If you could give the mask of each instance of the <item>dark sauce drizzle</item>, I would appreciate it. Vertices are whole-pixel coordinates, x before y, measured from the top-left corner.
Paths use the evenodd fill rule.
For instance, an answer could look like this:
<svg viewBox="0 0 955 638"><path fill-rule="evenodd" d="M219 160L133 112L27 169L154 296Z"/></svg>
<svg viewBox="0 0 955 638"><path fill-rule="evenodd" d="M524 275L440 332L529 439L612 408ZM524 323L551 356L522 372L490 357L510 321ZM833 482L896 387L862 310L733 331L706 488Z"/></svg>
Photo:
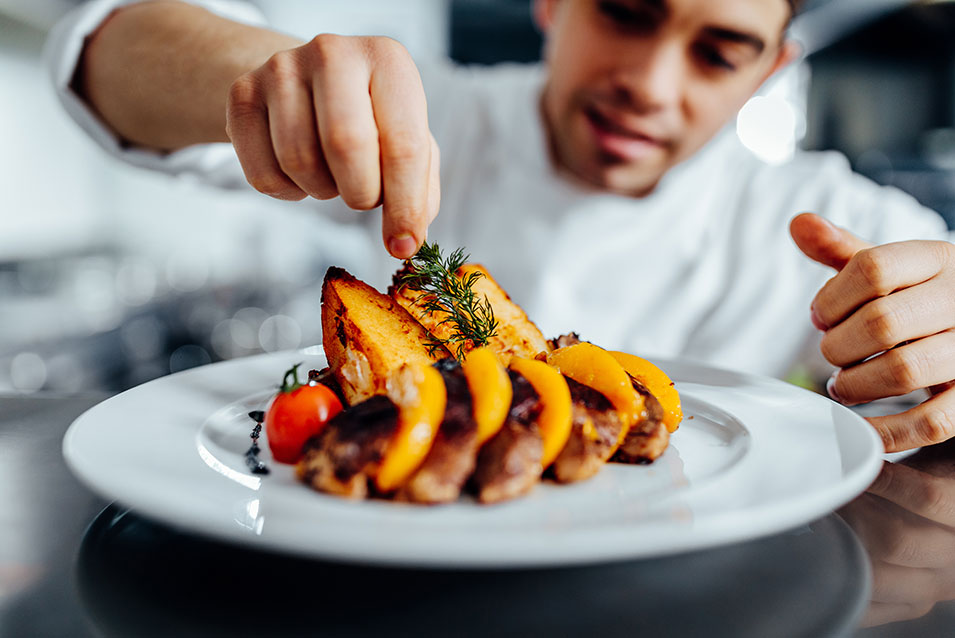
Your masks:
<svg viewBox="0 0 955 638"><path fill-rule="evenodd" d="M261 451L258 442L264 420L264 412L260 410L256 410L248 413L249 417L256 423L250 435L252 444L245 454L246 463L250 471L254 474L266 475L270 473L269 469L258 457L259 452Z"/></svg>

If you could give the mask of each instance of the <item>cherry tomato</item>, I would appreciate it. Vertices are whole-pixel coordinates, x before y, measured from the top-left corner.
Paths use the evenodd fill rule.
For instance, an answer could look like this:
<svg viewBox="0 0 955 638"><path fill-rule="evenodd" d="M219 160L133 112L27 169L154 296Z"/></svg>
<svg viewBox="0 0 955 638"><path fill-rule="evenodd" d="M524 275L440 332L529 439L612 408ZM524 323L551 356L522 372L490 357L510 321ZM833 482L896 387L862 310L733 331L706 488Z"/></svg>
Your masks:
<svg viewBox="0 0 955 638"><path fill-rule="evenodd" d="M265 416L265 428L267 440L274 459L279 462L294 464L300 459L304 443L311 437L320 432L328 421L344 409L341 402L331 389L322 384L304 385L298 382L297 368L302 364L297 364L286 372L278 394L272 399Z"/></svg>

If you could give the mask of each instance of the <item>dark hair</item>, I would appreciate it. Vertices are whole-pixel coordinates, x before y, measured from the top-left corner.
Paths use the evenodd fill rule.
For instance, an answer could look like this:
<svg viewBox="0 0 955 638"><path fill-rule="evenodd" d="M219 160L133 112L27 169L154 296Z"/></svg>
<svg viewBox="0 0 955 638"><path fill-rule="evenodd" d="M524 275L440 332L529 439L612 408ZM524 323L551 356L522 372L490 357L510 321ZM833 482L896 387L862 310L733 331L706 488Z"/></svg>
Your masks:
<svg viewBox="0 0 955 638"><path fill-rule="evenodd" d="M803 0L787 0L787 3L789 6L793 15L797 13L803 3Z"/></svg>

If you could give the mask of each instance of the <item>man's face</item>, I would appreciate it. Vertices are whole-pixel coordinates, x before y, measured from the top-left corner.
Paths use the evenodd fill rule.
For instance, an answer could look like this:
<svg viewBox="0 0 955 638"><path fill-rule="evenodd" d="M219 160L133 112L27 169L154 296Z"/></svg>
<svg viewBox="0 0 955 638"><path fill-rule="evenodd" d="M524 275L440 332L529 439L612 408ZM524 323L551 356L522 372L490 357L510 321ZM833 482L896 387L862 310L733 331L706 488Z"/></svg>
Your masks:
<svg viewBox="0 0 955 638"><path fill-rule="evenodd" d="M794 55L793 46L782 46L782 35L790 12L785 0L537 0L537 17L547 35L546 57L550 75L541 101L556 164L587 183L622 195L643 196L654 188L665 172L700 149L740 108L770 74Z"/></svg>

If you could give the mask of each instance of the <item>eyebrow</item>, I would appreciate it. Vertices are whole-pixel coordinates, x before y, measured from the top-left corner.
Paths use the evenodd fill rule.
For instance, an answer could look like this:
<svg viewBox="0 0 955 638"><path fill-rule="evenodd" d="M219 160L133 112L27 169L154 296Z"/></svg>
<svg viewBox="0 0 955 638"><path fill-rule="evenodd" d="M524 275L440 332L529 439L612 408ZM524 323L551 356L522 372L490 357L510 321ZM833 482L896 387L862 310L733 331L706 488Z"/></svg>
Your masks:
<svg viewBox="0 0 955 638"><path fill-rule="evenodd" d="M704 29L707 34L717 39L745 45L751 47L757 55L762 53L766 47L766 42L756 34L723 27L711 26ZM665 16L670 13L670 8L668 5L668 0L639 0L639 3L649 7Z"/></svg>
<svg viewBox="0 0 955 638"><path fill-rule="evenodd" d="M718 39L735 43L746 45L752 47L757 54L761 54L766 47L764 40L758 36L753 34L720 27L706 27L704 30L707 34Z"/></svg>
<svg viewBox="0 0 955 638"><path fill-rule="evenodd" d="M633 0L631 4L634 8L647 8L663 17L669 16L670 10L666 0Z"/></svg>

